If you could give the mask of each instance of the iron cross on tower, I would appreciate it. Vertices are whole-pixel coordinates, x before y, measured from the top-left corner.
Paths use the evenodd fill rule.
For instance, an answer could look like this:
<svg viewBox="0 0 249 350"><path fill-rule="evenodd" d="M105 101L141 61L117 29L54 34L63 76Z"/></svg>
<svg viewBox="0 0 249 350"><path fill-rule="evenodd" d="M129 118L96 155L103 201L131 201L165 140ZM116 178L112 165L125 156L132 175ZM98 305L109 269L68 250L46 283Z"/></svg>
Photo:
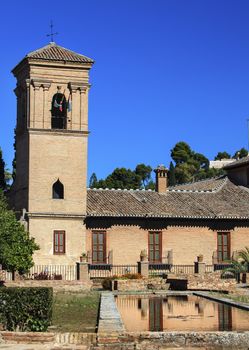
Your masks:
<svg viewBox="0 0 249 350"><path fill-rule="evenodd" d="M50 34L47 34L47 37L51 37L51 42L54 42L54 37L53 39L54 35L58 35L60 33L56 32L53 32L53 25L54 27L53 22L51 19L50 28Z"/></svg>

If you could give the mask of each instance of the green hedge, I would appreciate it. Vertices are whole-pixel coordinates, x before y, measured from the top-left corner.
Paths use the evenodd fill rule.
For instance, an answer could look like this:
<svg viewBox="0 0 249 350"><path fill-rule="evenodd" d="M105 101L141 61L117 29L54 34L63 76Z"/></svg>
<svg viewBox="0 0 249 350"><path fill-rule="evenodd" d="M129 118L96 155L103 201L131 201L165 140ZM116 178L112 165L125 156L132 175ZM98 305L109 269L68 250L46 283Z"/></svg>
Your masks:
<svg viewBox="0 0 249 350"><path fill-rule="evenodd" d="M46 331L49 325L51 324L52 314L53 292L53 288L35 287L11 287L7 288L3 287L0 290L0 321L3 325L5 330L14 331Z"/></svg>

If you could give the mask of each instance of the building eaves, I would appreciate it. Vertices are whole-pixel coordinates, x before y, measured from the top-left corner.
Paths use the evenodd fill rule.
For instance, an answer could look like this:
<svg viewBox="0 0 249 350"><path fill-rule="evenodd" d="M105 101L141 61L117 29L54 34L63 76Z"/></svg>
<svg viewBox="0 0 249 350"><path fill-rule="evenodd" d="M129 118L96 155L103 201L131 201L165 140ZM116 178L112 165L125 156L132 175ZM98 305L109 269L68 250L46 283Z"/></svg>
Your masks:
<svg viewBox="0 0 249 350"><path fill-rule="evenodd" d="M53 42L52 42L47 45L41 48L31 52L26 55L26 58L29 58L41 60L62 61L70 62L85 63L94 63L94 61L90 58L81 54L77 53L73 51L60 46Z"/></svg>
<svg viewBox="0 0 249 350"><path fill-rule="evenodd" d="M240 167L247 165L249 165L249 156L246 156L227 165L222 169L227 170Z"/></svg>

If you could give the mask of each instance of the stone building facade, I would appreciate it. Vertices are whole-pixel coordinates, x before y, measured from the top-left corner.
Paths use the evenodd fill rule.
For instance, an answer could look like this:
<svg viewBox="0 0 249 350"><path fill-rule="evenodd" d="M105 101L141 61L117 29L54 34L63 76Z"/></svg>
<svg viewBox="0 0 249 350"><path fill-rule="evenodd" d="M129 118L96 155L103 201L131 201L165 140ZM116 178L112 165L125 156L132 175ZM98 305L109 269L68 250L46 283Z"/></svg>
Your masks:
<svg viewBox="0 0 249 350"><path fill-rule="evenodd" d="M89 87L89 72L93 64L93 60L52 43L29 54L12 70L17 80L16 94L17 98L16 159L16 178L10 193L10 204L26 222L30 234L40 246L40 250L35 253L34 258L36 264L72 264L78 261L83 252L87 253L88 262L95 265L136 264L140 257L141 250L147 252L151 264L193 264L197 256L203 255L206 263L210 264L223 262L235 255L237 251L249 245L249 222L248 159L230 164L227 168L228 175L217 178L171 187L167 187L167 169L161 166L156 169L156 191L130 190L87 189L88 97Z"/></svg>

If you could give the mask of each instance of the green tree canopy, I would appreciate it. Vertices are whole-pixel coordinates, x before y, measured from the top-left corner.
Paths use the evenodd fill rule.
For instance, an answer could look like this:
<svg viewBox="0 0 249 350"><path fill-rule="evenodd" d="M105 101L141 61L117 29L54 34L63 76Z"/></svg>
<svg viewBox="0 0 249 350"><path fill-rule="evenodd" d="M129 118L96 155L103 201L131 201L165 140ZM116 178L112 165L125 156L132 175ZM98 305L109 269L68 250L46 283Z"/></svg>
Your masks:
<svg viewBox="0 0 249 350"><path fill-rule="evenodd" d="M244 147L240 149L241 150L236 151L233 157L233 158L237 159L238 158L240 159L247 156L248 154L248 152Z"/></svg>
<svg viewBox="0 0 249 350"><path fill-rule="evenodd" d="M186 162L193 156L192 151L190 147L186 142L181 141L177 143L171 151L171 156L174 161L175 161L176 165L179 164L181 164Z"/></svg>
<svg viewBox="0 0 249 350"><path fill-rule="evenodd" d="M89 183L89 187L92 188L96 188L98 185L97 177L95 173L93 173L90 178Z"/></svg>
<svg viewBox="0 0 249 350"><path fill-rule="evenodd" d="M169 186L174 186L176 185L176 181L175 168L173 163L171 160L170 164L168 176Z"/></svg>
<svg viewBox="0 0 249 350"><path fill-rule="evenodd" d="M141 180L140 176L130 169L122 168L117 168L105 179L106 186L107 188L134 189L139 189Z"/></svg>
<svg viewBox="0 0 249 350"><path fill-rule="evenodd" d="M218 152L214 159L215 160L230 159L231 157L230 153L229 155L226 151L222 152Z"/></svg>
<svg viewBox="0 0 249 350"><path fill-rule="evenodd" d="M7 209L7 205L6 200L2 192L0 190L0 263L3 267L5 269L12 272L17 271L22 274L30 269L33 265L33 261L32 256L35 250L39 250L39 246L35 243L33 238L29 238L29 235L22 224L17 220L13 211Z"/></svg>
<svg viewBox="0 0 249 350"><path fill-rule="evenodd" d="M224 171L221 169L209 169L209 162L208 158L204 155L193 150L191 148L186 142L180 141L174 147L171 151L171 156L175 163L175 167L174 171L176 184L180 184L195 181L218 175L224 174ZM170 177L169 183L171 184L172 179ZM170 173L173 171L172 164Z"/></svg>
<svg viewBox="0 0 249 350"><path fill-rule="evenodd" d="M93 187L98 188L106 188L135 189L139 189L143 188L148 189L154 189L155 185L151 178L151 174L152 168L148 165L143 164L141 163L136 166L135 170L128 169L123 167L114 169L114 171L104 179L97 181L97 177L93 176L90 180L90 188L93 181L95 182Z"/></svg>
<svg viewBox="0 0 249 350"><path fill-rule="evenodd" d="M143 164L138 164L135 169L135 172L140 178L144 188L146 188L146 187L151 180L151 174L152 170L151 166Z"/></svg>
<svg viewBox="0 0 249 350"><path fill-rule="evenodd" d="M5 173L5 161L4 163L1 147L0 149L0 190L6 190L7 187Z"/></svg>

